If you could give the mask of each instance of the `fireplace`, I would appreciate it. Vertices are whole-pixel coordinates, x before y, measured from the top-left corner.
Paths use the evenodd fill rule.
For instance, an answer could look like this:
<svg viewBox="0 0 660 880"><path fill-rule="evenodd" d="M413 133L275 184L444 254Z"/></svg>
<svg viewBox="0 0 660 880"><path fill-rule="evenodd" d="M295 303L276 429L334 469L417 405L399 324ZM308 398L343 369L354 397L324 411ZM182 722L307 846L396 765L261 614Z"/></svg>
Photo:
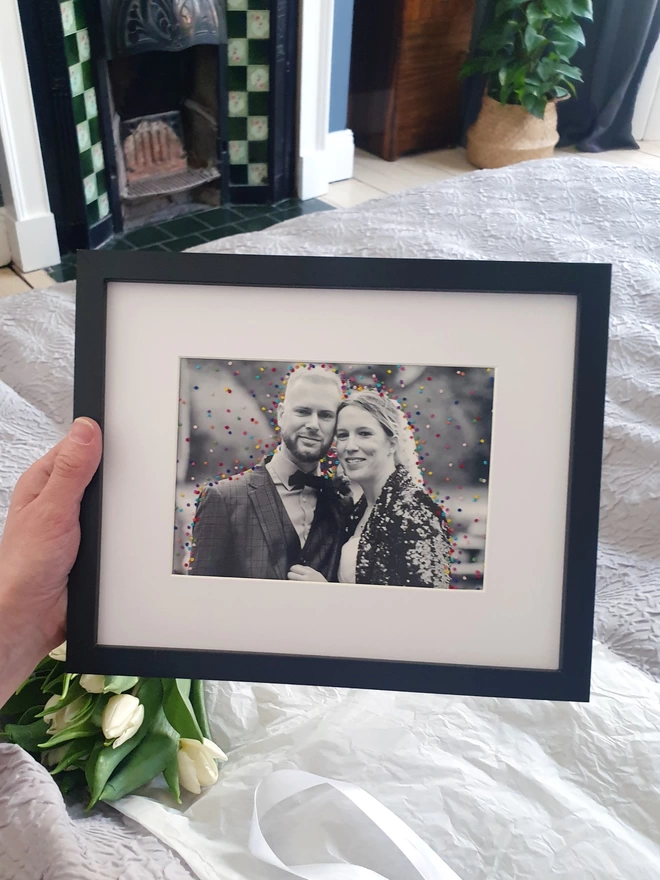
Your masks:
<svg viewBox="0 0 660 880"><path fill-rule="evenodd" d="M103 51L97 54L97 71L106 130L115 225L127 230L148 223L165 220L196 209L201 204L217 206L228 199L229 168L226 101L227 48L225 0L100 0L102 40Z"/></svg>
<svg viewBox="0 0 660 880"><path fill-rule="evenodd" d="M32 0L19 2L49 193L62 251L99 246L111 235L209 206L276 202L295 195L295 158L298 0L42 0L38 13Z"/></svg>

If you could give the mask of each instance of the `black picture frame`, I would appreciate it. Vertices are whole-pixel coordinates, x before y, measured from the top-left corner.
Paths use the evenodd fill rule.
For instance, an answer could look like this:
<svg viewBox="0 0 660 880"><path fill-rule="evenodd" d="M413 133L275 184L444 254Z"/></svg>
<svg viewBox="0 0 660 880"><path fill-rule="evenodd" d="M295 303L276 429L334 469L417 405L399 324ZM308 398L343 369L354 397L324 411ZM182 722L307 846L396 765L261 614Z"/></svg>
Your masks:
<svg viewBox="0 0 660 880"><path fill-rule="evenodd" d="M296 288L527 294L562 294L577 297L577 313L572 428L559 669L552 670L467 666L348 658L106 646L98 643L101 512L104 472L103 462L84 496L81 511L82 545L69 581L67 669L78 672L251 681L531 699L585 701L589 699L595 589L610 294L611 266L602 264L466 261L187 254L89 251L78 254L74 415L93 417L104 428L104 400L107 298L109 282L130 282Z"/></svg>

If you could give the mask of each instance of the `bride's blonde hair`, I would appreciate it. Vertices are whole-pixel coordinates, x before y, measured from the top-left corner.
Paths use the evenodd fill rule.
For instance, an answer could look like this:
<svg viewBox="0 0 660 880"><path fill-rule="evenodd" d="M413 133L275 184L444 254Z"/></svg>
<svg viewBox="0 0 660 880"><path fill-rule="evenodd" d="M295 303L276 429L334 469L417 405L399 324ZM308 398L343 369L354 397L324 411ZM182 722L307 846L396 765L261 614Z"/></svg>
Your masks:
<svg viewBox="0 0 660 880"><path fill-rule="evenodd" d="M345 400L339 405L338 414L348 406L359 406L371 415L381 426L387 435L393 439L395 463L404 467L408 472L415 483L421 484L423 481L419 467L413 431L409 425L402 410L392 399L375 391L365 390L351 392Z"/></svg>

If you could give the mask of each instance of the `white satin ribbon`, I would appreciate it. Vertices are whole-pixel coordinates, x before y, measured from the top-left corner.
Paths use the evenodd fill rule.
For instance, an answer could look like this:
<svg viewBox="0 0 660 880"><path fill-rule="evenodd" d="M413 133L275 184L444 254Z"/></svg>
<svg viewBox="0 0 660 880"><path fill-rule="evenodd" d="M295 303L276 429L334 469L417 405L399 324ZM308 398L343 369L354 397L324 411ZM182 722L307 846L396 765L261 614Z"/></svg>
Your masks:
<svg viewBox="0 0 660 880"><path fill-rule="evenodd" d="M284 864L275 854L264 837L260 822L268 812L287 798L323 784L328 784L345 796L363 812L398 848L415 868L422 880L460 880L457 874L414 832L400 819L380 802L358 786L297 770L279 770L262 780L255 789L253 814L250 828L249 847L252 854L264 862L284 870L291 875L309 880L393 880L365 867L343 863L321 863L291 867Z"/></svg>

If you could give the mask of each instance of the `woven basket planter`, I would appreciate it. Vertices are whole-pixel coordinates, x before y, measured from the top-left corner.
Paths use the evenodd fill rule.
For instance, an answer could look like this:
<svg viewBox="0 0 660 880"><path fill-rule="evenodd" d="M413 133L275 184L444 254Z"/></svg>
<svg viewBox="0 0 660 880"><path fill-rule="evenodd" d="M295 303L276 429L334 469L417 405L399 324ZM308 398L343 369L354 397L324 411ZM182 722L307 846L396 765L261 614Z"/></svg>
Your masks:
<svg viewBox="0 0 660 880"><path fill-rule="evenodd" d="M557 111L556 102L549 102L543 120L536 118L520 105L503 105L485 94L478 119L468 131L467 142L467 159L478 168L498 168L529 160L552 157L556 145L559 139L557 128Z"/></svg>

